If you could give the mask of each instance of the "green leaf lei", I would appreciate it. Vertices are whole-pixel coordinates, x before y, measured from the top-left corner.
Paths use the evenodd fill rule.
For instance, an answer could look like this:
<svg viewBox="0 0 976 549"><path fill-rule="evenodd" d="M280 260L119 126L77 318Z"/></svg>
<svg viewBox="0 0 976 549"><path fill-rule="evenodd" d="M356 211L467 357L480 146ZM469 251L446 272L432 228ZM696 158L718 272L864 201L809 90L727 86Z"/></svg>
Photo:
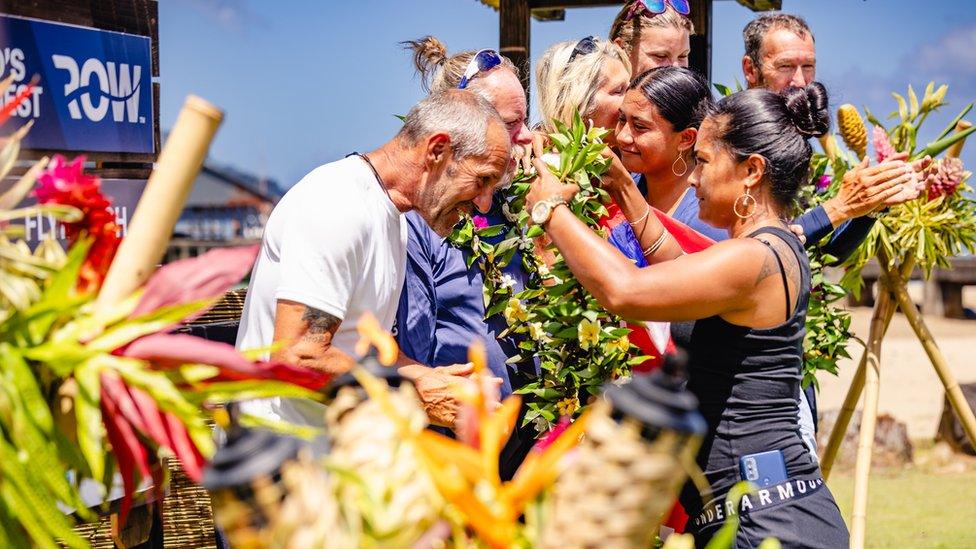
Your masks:
<svg viewBox="0 0 976 549"><path fill-rule="evenodd" d="M507 220L505 224L478 228L470 218L464 220L449 237L454 245L470 251L469 266L477 263L483 274L486 318L501 313L509 326L499 337L514 334L521 336L518 355L508 358L510 364L539 360L540 376L516 391L526 396L528 408L525 423L533 423L539 432L550 430L561 416L578 417L591 395L597 395L605 381L629 376L632 366L647 360L630 342L622 318L607 312L576 279L555 247L539 244L554 254L555 261L548 266L536 252L535 238L543 237L543 228L531 225L526 207L526 196L535 173L520 170L504 192L503 214ZM586 127L577 112L570 128L556 121L557 132L550 134L552 149L544 158L560 180L579 184L580 191L568 206L581 221L602 234L598 220L608 213L603 203L610 198L605 191L592 183L608 169L609 161L602 156L606 130ZM518 250L522 251L522 267L529 276L524 290L516 292L512 278L503 272ZM505 235L497 244L491 244L485 239Z"/></svg>

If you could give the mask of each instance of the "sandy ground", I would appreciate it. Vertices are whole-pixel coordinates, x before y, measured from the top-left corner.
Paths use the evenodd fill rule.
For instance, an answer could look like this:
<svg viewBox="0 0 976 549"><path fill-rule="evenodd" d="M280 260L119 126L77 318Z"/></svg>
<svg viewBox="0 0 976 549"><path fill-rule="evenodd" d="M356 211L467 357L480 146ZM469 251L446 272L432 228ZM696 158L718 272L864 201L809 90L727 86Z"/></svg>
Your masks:
<svg viewBox="0 0 976 549"><path fill-rule="evenodd" d="M909 437L913 439L933 438L943 408L944 390L922 347L904 316L898 313L893 320L883 344L881 358L881 383L879 409L881 413L888 413L907 424ZM946 358L959 383L976 382L976 320L950 320L926 315L925 320ZM822 411L840 408L864 348L856 341L849 347L854 360L842 361L838 378L828 374L821 375L818 405ZM859 338L866 339L868 335L871 309L862 307L853 309L853 331ZM976 310L976 287L969 287L964 294L964 305ZM910 292L920 298L919 288L912 287Z"/></svg>

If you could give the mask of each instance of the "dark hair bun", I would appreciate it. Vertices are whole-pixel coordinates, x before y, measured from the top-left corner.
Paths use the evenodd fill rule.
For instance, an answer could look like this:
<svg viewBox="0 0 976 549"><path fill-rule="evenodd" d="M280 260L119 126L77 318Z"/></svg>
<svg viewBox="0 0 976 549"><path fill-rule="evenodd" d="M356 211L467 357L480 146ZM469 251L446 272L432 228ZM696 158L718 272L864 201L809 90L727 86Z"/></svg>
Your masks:
<svg viewBox="0 0 976 549"><path fill-rule="evenodd" d="M782 93L791 120L801 134L808 136L820 137L826 134L830 127L830 114L828 108L828 99L827 92L824 86L818 82L813 82L804 88L790 87L785 88Z"/></svg>

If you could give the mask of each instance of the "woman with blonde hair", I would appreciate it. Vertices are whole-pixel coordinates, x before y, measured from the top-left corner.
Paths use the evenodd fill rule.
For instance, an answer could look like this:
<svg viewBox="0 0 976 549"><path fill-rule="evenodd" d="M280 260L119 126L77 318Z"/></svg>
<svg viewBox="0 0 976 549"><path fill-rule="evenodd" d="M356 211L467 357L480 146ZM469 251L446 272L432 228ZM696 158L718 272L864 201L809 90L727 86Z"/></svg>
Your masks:
<svg viewBox="0 0 976 549"><path fill-rule="evenodd" d="M546 132L555 132L555 120L569 125L577 109L585 121L589 121L594 126L612 130L616 125L619 110L631 76L631 63L622 49L612 42L589 36L577 41L565 41L556 44L547 49L537 64L536 78L540 112L542 116L541 127ZM608 138L612 145L612 133Z"/></svg>
<svg viewBox="0 0 976 549"><path fill-rule="evenodd" d="M649 69L662 66L673 66L688 67L690 51L690 35L694 33L694 26L689 18L690 8L688 0L633 0L626 3L615 19L611 27L609 38L624 50L630 59L634 75L639 75Z"/></svg>

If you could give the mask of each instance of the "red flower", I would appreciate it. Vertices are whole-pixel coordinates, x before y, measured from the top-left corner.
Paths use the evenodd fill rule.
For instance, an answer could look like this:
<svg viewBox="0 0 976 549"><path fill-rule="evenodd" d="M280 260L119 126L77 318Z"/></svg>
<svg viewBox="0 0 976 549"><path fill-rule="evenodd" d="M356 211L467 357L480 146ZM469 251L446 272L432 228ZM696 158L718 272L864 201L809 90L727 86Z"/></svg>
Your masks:
<svg viewBox="0 0 976 549"><path fill-rule="evenodd" d="M476 229L481 229L488 228L489 224L486 217L478 215L472 217L473 224Z"/></svg>
<svg viewBox="0 0 976 549"><path fill-rule="evenodd" d="M55 155L48 167L38 178L38 184L34 192L40 204L60 204L74 207L82 211L83 216L80 221L64 224L68 239L74 241L83 231L92 237L94 241L79 276L78 289L84 292L96 290L100 285L111 263L121 238L114 213L111 209L111 201L101 193L99 177L83 174L85 156L79 156L69 163L62 155Z"/></svg>

